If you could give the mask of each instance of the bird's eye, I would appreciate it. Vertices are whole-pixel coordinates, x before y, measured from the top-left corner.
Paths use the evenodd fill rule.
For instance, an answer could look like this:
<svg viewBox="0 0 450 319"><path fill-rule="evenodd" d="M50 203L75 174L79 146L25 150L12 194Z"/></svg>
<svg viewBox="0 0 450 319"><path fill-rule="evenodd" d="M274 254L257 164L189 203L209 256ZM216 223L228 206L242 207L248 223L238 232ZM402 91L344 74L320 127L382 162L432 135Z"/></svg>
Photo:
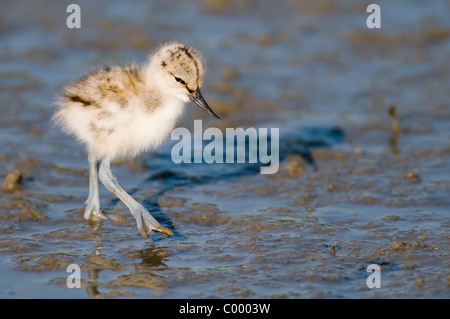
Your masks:
<svg viewBox="0 0 450 319"><path fill-rule="evenodd" d="M185 81L180 78L179 78L175 76L174 76L176 81L184 85L186 85Z"/></svg>

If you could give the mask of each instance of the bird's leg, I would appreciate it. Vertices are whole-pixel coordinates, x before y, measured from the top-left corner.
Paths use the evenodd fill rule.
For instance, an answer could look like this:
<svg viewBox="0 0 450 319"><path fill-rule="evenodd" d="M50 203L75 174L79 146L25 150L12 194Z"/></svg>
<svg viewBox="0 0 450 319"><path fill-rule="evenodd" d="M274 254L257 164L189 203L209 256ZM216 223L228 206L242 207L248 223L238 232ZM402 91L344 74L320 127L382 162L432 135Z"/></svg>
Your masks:
<svg viewBox="0 0 450 319"><path fill-rule="evenodd" d="M136 220L138 229L141 235L146 239L148 233L153 230L159 232L164 235L167 236L174 234L170 230L160 225L142 205L137 202L127 193L123 189L118 183L116 178L112 174L110 167L110 161L104 158L101 162L99 172L99 179L108 190L116 195L129 209L132 215Z"/></svg>
<svg viewBox="0 0 450 319"><path fill-rule="evenodd" d="M89 195L85 203L86 205L86 209L83 217L87 220L105 220L107 219L102 213L100 209L99 195L98 184L98 162L95 156L90 152L88 156L89 168Z"/></svg>

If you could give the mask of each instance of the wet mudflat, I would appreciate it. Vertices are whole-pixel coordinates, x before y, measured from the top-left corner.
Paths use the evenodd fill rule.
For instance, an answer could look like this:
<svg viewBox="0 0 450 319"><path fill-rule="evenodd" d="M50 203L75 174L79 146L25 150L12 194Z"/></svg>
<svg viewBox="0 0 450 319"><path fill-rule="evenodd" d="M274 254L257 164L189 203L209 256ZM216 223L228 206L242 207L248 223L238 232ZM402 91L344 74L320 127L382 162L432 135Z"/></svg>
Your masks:
<svg viewBox="0 0 450 319"><path fill-rule="evenodd" d="M42 11L25 2L6 1L0 13L0 286L1 298L412 298L448 298L450 294L450 162L450 93L449 88L450 8L446 0L425 4L420 1L380 1L383 28L372 31L366 27L366 5L345 1L204 1L193 4L165 1L140 2L78 1L82 11L82 28L77 30L66 28L66 6L58 1L42 1ZM88 167L83 147L50 125L54 96L62 84L82 75L84 71L111 63L144 62L149 51L169 40L185 41L201 51L209 65L202 94L224 121L218 123L193 106L179 126L192 129L194 119L203 119L203 127L276 127L280 129L280 170L274 175L260 175L259 164L173 164L170 154L175 141L168 140L159 150L112 167L125 189L148 208L154 217L175 233L169 238L154 233L146 241L140 236L128 209L104 188L99 189L104 213L116 219L99 224L83 221L84 202L88 194ZM66 288L67 268L71 263L81 266L81 289ZM381 289L368 289L366 268L373 263L381 267Z"/></svg>

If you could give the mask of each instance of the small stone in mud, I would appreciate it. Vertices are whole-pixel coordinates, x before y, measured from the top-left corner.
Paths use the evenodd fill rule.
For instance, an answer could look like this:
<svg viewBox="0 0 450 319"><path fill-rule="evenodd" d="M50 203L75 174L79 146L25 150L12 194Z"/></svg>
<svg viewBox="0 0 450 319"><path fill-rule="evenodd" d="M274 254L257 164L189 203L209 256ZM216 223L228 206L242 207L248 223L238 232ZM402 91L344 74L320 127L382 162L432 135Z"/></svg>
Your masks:
<svg viewBox="0 0 450 319"><path fill-rule="evenodd" d="M335 256L336 248L336 243L337 242L333 243L331 248L330 253L332 256Z"/></svg>
<svg viewBox="0 0 450 319"><path fill-rule="evenodd" d="M13 192L19 189L19 185L22 180L22 175L20 171L16 170L13 172L8 174L5 178L4 182L1 187L2 191L9 193Z"/></svg>
<svg viewBox="0 0 450 319"><path fill-rule="evenodd" d="M401 127L400 127L398 119L396 113L395 106L390 104L388 112L390 117L391 117L391 128L392 134L397 135L401 133L402 131Z"/></svg>
<svg viewBox="0 0 450 319"><path fill-rule="evenodd" d="M394 241L391 246L390 249L395 250L405 250L409 248L409 247L406 243L402 242Z"/></svg>
<svg viewBox="0 0 450 319"><path fill-rule="evenodd" d="M416 283L417 287L422 288L423 286L423 280L422 278L418 278L416 281Z"/></svg>
<svg viewBox="0 0 450 319"><path fill-rule="evenodd" d="M419 174L417 172L411 171L406 173L403 176L404 178L418 180L419 178Z"/></svg>

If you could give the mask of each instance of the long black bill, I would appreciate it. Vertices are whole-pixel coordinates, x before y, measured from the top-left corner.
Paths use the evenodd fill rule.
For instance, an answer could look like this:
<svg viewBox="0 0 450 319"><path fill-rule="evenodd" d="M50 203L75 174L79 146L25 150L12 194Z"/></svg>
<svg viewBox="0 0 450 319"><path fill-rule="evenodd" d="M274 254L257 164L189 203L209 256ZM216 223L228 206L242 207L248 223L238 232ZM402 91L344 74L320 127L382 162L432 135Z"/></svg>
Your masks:
<svg viewBox="0 0 450 319"><path fill-rule="evenodd" d="M198 90L190 94L189 95L189 99L197 105L199 106L205 111L219 120L221 120L219 116L210 108L205 100L202 95L200 91L201 90Z"/></svg>

